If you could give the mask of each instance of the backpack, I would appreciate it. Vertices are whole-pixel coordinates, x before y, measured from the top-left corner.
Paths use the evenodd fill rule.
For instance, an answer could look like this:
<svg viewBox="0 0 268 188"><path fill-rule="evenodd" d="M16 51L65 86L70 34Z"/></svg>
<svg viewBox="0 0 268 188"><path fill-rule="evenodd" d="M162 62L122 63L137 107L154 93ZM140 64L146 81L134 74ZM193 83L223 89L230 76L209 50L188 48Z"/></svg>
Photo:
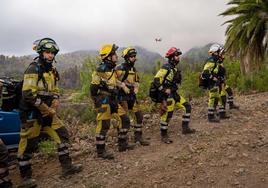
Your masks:
<svg viewBox="0 0 268 188"><path fill-rule="evenodd" d="M162 93L154 83L153 81L150 86L149 92L149 96L153 102L157 103L161 103L162 101Z"/></svg>
<svg viewBox="0 0 268 188"><path fill-rule="evenodd" d="M203 89L209 89L209 87L211 83L211 79L207 78L204 78L202 77L202 73L199 73L198 82L198 86ZM211 72L212 74L214 70L217 66L216 62Z"/></svg>
<svg viewBox="0 0 268 188"><path fill-rule="evenodd" d="M22 92L23 81L15 80L8 78L4 78L6 79L0 79L0 80L3 85L1 89L2 97L2 102L1 109L4 111L12 111L19 108L19 103L22 96Z"/></svg>
<svg viewBox="0 0 268 188"><path fill-rule="evenodd" d="M159 91L159 87L154 84L156 83L152 82L151 82L149 90L149 96L153 102L157 103L161 103L163 100L164 94L160 89ZM164 78L164 79L163 83L165 81L170 72L169 68L168 71Z"/></svg>
<svg viewBox="0 0 268 188"><path fill-rule="evenodd" d="M3 85L1 89L0 93L2 93L2 101L1 110L9 112L19 108L20 101L22 97L22 94L23 80L16 80L9 78L2 78L4 79L0 79L0 81ZM47 88L47 84L43 76L43 72L39 64L37 62L38 71L38 80L39 82L42 78L43 85L44 83L45 88ZM37 63L36 62L32 62L35 63Z"/></svg>
<svg viewBox="0 0 268 188"><path fill-rule="evenodd" d="M206 78L204 78L202 77L202 73L199 73L198 84L199 87L203 89L208 89L209 87L210 80Z"/></svg>

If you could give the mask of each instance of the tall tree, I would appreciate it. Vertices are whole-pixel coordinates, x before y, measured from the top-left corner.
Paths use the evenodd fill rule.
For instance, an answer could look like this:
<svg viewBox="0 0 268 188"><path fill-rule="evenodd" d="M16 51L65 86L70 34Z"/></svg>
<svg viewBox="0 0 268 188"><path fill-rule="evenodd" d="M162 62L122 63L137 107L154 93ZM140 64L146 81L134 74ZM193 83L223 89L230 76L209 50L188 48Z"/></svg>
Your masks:
<svg viewBox="0 0 268 188"><path fill-rule="evenodd" d="M240 58L241 64L241 71L243 75L247 75L254 71L258 71L263 63L265 58L267 55L268 31L268 0L232 0L227 4L232 6L219 15L226 16L230 16L234 17L223 24L228 24L226 31L226 37L227 35L225 46L228 52L232 55Z"/></svg>

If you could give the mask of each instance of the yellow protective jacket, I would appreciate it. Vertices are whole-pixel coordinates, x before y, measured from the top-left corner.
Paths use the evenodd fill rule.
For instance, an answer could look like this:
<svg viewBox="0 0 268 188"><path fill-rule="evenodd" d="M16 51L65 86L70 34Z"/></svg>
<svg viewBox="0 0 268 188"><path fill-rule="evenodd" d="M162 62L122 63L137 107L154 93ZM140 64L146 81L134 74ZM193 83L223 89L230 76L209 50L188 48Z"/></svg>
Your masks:
<svg viewBox="0 0 268 188"><path fill-rule="evenodd" d="M114 65L108 62L102 62L93 73L92 75L92 79L90 87L91 96L96 105L99 106L101 101L99 101L101 96L115 96L117 91L117 79L114 68Z"/></svg>
<svg viewBox="0 0 268 188"><path fill-rule="evenodd" d="M218 77L218 62L217 62L218 60L217 59L213 57L209 57L206 62L204 68L203 67L202 77L208 79L212 79L214 77Z"/></svg>
<svg viewBox="0 0 268 188"><path fill-rule="evenodd" d="M165 63L160 69L157 73L154 78L154 83L159 89L160 90L170 89L175 92L178 88L178 86L177 85L181 83L181 74L180 72L173 64L169 63Z"/></svg>
<svg viewBox="0 0 268 188"><path fill-rule="evenodd" d="M46 99L50 99L50 103L54 98L59 98L59 90L58 85L59 75L55 67L45 67L46 64L40 59L36 59L38 60L32 63L31 63L24 73L24 77L22 91L22 100L24 105L28 104L32 105L32 106L36 104L37 100L41 100L41 102L43 102L47 103ZM49 105L50 107L50 104L46 104Z"/></svg>
<svg viewBox="0 0 268 188"><path fill-rule="evenodd" d="M115 70L118 80L125 83L128 88L130 89L130 93L128 94L125 93L122 89L119 91L119 95L122 97L124 97L130 95L135 95L134 90L135 87L139 87L139 78L138 73L135 67L131 65L127 62L124 62L117 66L116 66Z"/></svg>

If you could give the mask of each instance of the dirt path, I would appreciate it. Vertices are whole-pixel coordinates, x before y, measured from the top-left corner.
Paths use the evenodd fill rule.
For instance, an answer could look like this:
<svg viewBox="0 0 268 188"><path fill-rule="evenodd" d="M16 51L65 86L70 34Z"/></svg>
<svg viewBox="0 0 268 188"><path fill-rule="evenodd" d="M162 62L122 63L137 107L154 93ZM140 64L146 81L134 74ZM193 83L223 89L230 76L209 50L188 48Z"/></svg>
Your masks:
<svg viewBox="0 0 268 188"><path fill-rule="evenodd" d="M151 137L151 145L146 147L138 146L135 150L122 153L115 152L116 158L114 161L105 161L96 158L94 144L91 137L80 141L80 145L84 152L75 158L75 162L79 162L83 164L85 168L83 172L68 179L60 179L60 166L56 159L45 161L41 161L36 158L33 162L34 176L38 181L39 187L75 187L80 188L117 187L136 187L134 188L147 187L159 188L166 187L251 187L268 188L268 97L268 93L250 95L237 97L236 101L240 106L240 110L235 110L229 111L231 119L227 120L223 120L220 124L208 123L206 119L206 102L201 100L193 101L193 110L191 126L199 131L194 135L189 135L185 136L181 134L181 113L176 111L170 125L170 136L174 140L173 144L167 145L160 142L159 124L158 115L155 114L145 121L146 128L145 135ZM19 180L18 169L11 170L12 178L17 185ZM107 147L112 150L115 149L113 142Z"/></svg>

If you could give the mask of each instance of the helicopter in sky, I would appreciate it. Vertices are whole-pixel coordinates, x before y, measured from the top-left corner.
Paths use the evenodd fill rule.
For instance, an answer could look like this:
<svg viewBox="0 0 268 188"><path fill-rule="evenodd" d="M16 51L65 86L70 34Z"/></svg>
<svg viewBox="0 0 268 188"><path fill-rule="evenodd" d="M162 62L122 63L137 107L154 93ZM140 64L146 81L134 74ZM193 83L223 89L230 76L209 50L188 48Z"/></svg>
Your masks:
<svg viewBox="0 0 268 188"><path fill-rule="evenodd" d="M161 42L162 40L162 38L155 38L156 43L157 42Z"/></svg>

